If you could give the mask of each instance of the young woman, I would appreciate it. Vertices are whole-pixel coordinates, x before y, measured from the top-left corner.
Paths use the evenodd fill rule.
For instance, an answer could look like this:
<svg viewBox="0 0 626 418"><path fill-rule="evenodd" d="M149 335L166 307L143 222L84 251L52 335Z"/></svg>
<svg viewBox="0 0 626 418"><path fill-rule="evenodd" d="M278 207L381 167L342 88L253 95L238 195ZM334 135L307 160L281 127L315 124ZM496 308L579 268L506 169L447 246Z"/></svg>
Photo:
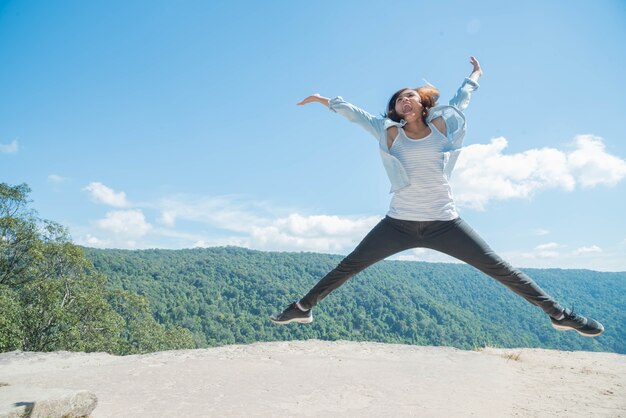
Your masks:
<svg viewBox="0 0 626 418"><path fill-rule="evenodd" d="M338 97L331 99L315 94L304 99L298 105L317 102L363 127L378 140L380 154L391 183L393 195L387 215L339 265L324 277L299 301L293 303L283 311L270 317L273 322L283 324L292 322L309 323L313 320L312 309L325 297L363 269L398 252L417 247L429 248L450 255L471 265L495 279L549 315L553 326L560 330L575 330L583 336L598 336L604 331L603 324L565 309L546 293L528 276L499 257L458 214L449 182L450 175L460 151L465 131L465 118L462 112L468 106L471 93L479 87L477 81L482 74L479 62L471 56L472 70L448 105L436 106L439 93L434 87L404 88L394 93L388 104L386 116L378 118Z"/></svg>

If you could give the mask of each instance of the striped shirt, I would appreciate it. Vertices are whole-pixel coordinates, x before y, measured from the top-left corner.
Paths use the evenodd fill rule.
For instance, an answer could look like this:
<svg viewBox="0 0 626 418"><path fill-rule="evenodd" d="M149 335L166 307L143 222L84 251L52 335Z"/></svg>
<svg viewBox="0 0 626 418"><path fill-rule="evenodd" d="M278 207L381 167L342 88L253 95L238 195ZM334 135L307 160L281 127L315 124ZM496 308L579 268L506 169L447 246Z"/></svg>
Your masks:
<svg viewBox="0 0 626 418"><path fill-rule="evenodd" d="M398 128L398 134L389 152L401 162L407 173L410 181L409 185L395 192L390 204L388 216L397 219L415 221L453 220L459 216L456 210L452 192L448 179L444 171L444 160L445 156L444 147L446 140L445 136L430 123L428 125L431 130L429 135L420 139L412 139L407 137L403 128Z"/></svg>

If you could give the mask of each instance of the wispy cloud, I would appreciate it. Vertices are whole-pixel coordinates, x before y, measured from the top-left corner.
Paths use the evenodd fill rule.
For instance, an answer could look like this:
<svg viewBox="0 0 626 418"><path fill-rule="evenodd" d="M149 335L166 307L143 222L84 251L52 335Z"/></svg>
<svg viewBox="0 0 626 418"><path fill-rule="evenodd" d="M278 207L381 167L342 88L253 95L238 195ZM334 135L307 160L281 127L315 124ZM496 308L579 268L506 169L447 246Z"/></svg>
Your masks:
<svg viewBox="0 0 626 418"><path fill-rule="evenodd" d="M549 234L550 232L550 231L545 229L539 228L533 230L533 234L537 236L544 236Z"/></svg>
<svg viewBox="0 0 626 418"><path fill-rule="evenodd" d="M457 202L461 206L470 207L482 211L490 201L517 198L528 198L538 191L548 189L559 189L572 192L578 186L586 188L602 185L613 186L626 177L626 161L607 153L602 138L590 135L580 135L575 138L573 151L569 152L551 148L533 149L513 154L503 154L509 142L503 137L495 138L488 144L477 144L466 147L461 154L452 181Z"/></svg>
<svg viewBox="0 0 626 418"><path fill-rule="evenodd" d="M191 221L214 228L220 229L223 233L220 238L198 239L193 246L211 246L218 242L224 245L238 245L251 248L273 250L291 250L345 252L356 243L381 219L377 216L359 216L343 217L327 215L310 215L273 208L265 202L252 202L233 196L227 196L204 198L192 198L180 196L161 200L158 205L160 212L159 222L166 227L174 228L176 220Z"/></svg>
<svg viewBox="0 0 626 418"><path fill-rule="evenodd" d="M589 246L581 247L577 249L572 253L575 255L579 255L593 253L601 253L603 249L595 245L591 245L593 246Z"/></svg>
<svg viewBox="0 0 626 418"><path fill-rule="evenodd" d="M15 138L11 143L7 144L0 144L0 153L13 154L17 153L19 149L18 141Z"/></svg>
<svg viewBox="0 0 626 418"><path fill-rule="evenodd" d="M115 207L122 208L129 206L125 192L115 192L114 190L99 182L93 182L83 189L83 190L88 192L93 201Z"/></svg>
<svg viewBox="0 0 626 418"><path fill-rule="evenodd" d="M250 232L254 226L262 226L267 224L267 208L265 204L258 202L252 202L236 196L212 196L208 197L186 196L165 197L152 206L160 211L159 223L173 228L178 220L192 221L236 232Z"/></svg>
<svg viewBox="0 0 626 418"><path fill-rule="evenodd" d="M618 244L608 248L604 248L597 245L588 245L571 248L567 245L553 242L537 246L529 251L521 250L507 250L499 254L514 265L522 267L549 268L557 267L562 268L586 268L594 270L607 271L626 271L626 264L624 263L623 250Z"/></svg>
<svg viewBox="0 0 626 418"><path fill-rule="evenodd" d="M68 179L59 175L55 174L52 174L48 176L47 180L52 183L59 184L64 182L68 180Z"/></svg>
<svg viewBox="0 0 626 418"><path fill-rule="evenodd" d="M544 258L556 258L560 256L559 250L562 246L556 243L552 242L550 243L542 244L535 247L533 255L537 257Z"/></svg>
<svg viewBox="0 0 626 418"><path fill-rule="evenodd" d="M522 268L528 267L533 268L585 268L603 271L624 271L626 267L620 254L619 250L607 251L595 245L581 247L574 250L568 249L567 245L552 242L539 245L529 251L517 250L502 251L498 254L515 266ZM461 261L433 250L419 248L406 251L390 258L392 259L406 261L444 262L449 263L462 263Z"/></svg>
<svg viewBox="0 0 626 418"><path fill-rule="evenodd" d="M611 260L614 254L606 254L604 250L596 245L582 246L572 250L566 245L554 242L550 242L536 246L531 251L509 252L506 255L520 264L541 267L551 267L557 260L559 267L589 267L594 269L598 269L597 262L601 259L603 264L607 263L611 263L615 264L615 260Z"/></svg>

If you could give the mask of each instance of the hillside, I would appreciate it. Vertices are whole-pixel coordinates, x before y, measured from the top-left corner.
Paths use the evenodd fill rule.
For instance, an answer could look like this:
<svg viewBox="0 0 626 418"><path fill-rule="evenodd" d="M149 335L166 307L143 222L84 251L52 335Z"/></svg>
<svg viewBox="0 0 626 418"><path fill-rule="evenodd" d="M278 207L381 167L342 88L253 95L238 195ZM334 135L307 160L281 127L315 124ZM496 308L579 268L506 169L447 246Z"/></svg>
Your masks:
<svg viewBox="0 0 626 418"><path fill-rule="evenodd" d="M384 261L362 272L322 302L315 312L315 323L304 326L298 325L276 326L266 318L304 293L341 260L340 256L309 253L280 253L255 251L233 247L221 248L178 250L146 250L142 251L85 249L86 255L108 279L110 288L121 288L145 296L157 321L166 325L178 325L191 330L197 348L216 345L302 339L370 341L428 345L443 345L466 349L488 346L505 347L529 347L626 353L626 315L626 273L603 273L585 270L525 269L536 281L558 300L602 321L607 330L599 339L584 338L573 332L556 332L545 315L492 279L466 265Z"/></svg>

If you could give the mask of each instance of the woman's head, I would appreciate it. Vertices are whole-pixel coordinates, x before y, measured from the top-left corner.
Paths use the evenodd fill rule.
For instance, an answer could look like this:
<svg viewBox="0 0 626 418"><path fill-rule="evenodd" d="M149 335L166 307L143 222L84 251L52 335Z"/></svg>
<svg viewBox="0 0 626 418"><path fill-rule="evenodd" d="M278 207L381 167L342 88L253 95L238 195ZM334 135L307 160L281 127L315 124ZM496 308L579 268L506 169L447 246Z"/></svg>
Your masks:
<svg viewBox="0 0 626 418"><path fill-rule="evenodd" d="M396 122L400 122L406 116L415 113L420 115L425 123L429 109L435 106L440 93L435 87L429 86L424 86L416 89L410 88L404 88L399 90L393 94L388 103L386 117Z"/></svg>

